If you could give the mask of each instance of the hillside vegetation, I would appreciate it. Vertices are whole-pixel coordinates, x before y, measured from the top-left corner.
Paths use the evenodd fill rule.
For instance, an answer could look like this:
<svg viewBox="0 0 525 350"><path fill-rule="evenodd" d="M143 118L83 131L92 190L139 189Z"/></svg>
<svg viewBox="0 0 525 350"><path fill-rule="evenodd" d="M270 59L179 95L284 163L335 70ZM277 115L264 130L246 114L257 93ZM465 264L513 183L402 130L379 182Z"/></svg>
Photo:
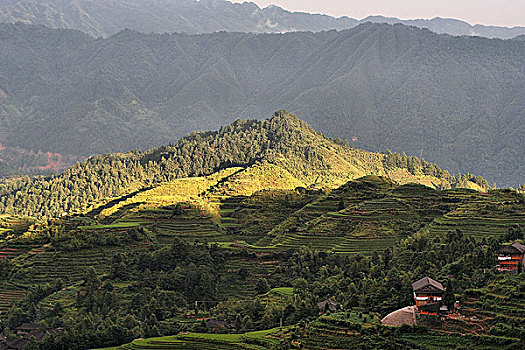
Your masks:
<svg viewBox="0 0 525 350"><path fill-rule="evenodd" d="M239 175L233 175L239 184L238 194L250 195L259 190L269 188L289 189L320 185L329 188L334 188L351 179L370 174L387 175L401 183L420 182L439 188L461 187L488 188L486 181L480 177L460 175L456 177L434 165L416 158L402 155L374 153L361 150L330 140L293 115L280 110L273 118L263 121L239 120L214 132L194 133L182 139L174 145L157 148L144 152L136 151L124 154L111 154L94 157L67 170L61 175L34 179L24 178L3 180L0 184L0 212L38 217L55 217L71 213L88 211L114 198L148 188L152 185L180 178L210 175L218 170L231 167L243 167L248 168Z"/></svg>
<svg viewBox="0 0 525 350"><path fill-rule="evenodd" d="M81 158L96 154L147 148L168 144L194 130L212 130L246 115L262 119L281 107L295 111L314 127L332 138L349 139L352 146L373 151L405 152L434 162L454 173L476 173L501 186L516 186L523 182L524 165L523 152L515 151L525 144L524 116L525 42L517 40L493 40L474 37L453 37L405 26L368 23L340 32L269 34L219 33L194 36L190 35L145 34L124 30L106 39L97 39L77 31L52 29L36 26L1 24L0 29L0 60L5 63L0 66L0 141L5 148L1 153L11 167L56 171Z"/></svg>
<svg viewBox="0 0 525 350"><path fill-rule="evenodd" d="M314 187L294 187L300 182L293 174L301 173L264 161L243 167L229 167L205 176L170 179L119 197L107 198L104 205L84 213L43 221L6 215L2 216L0 245L0 330L7 335L24 322L36 322L48 329L63 328L62 333L30 345L35 349L82 349L123 344L120 349L293 349L300 345L305 349L352 349L357 345L370 348L424 348L445 349L456 346L514 349L523 337L523 275L508 276L494 272L495 254L501 243L525 238L525 197L512 190L491 190L484 192L459 188L440 190L416 184L397 184L384 176L368 175L332 188L333 182L316 181ZM436 322L423 326L395 329L379 325L379 320L389 312L412 303L411 282L429 274L448 286L447 304L461 299L464 318ZM227 127L238 132L291 123L302 136L311 128L287 114L264 122L246 122ZM321 315L317 303L332 297L345 309ZM342 176L328 172L328 180L338 181ZM324 138L325 146L337 147ZM159 150L147 154L152 158Z"/></svg>

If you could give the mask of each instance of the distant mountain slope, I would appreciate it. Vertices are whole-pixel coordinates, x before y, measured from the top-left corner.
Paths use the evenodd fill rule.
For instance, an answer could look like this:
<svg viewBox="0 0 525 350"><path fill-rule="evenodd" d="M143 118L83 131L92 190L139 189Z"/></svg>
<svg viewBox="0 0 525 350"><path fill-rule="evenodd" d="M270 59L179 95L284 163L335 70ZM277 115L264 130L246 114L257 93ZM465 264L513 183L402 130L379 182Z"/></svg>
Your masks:
<svg viewBox="0 0 525 350"><path fill-rule="evenodd" d="M368 150L382 151L386 149L421 156L454 172L475 173L501 185L523 184L525 132L525 43L518 40L501 41L478 38L444 36L402 25L367 24L342 32L267 34L216 33L196 36L145 34L123 31L107 39L96 39L77 31L18 25L0 25L0 119L0 141L7 149L18 148L76 156L148 148L170 143L194 130L210 130L231 122L238 117L264 117L281 108L296 112L314 127L330 136L351 140L351 145Z"/></svg>
<svg viewBox="0 0 525 350"><path fill-rule="evenodd" d="M236 32L278 33L282 32L301 31L343 30L355 27L359 23L373 22L378 23L401 23L453 35L477 35L486 37L507 39L525 33L525 27L516 27L512 28L477 25L472 25L459 20L444 18L404 20L379 16L370 16L360 21L347 17L336 18L325 15L287 11L277 6L270 6L261 9L254 2L234 3L224 0L77 0L5 0L0 3L0 22L7 23L22 22L28 24L39 24L54 28L77 29L94 36L110 36L126 28L142 32L169 33L186 33L190 34L209 33L221 31Z"/></svg>
<svg viewBox="0 0 525 350"><path fill-rule="evenodd" d="M259 32L314 31L351 28L357 24L357 20L349 18L336 18L324 15L314 15L303 13L292 13L275 6L261 9L254 3L235 4L224 0L175 0L75 0L12 0L0 4L0 22L13 23L19 21L30 24L40 24L55 28L77 29L95 36L110 36L126 28L143 32L170 33L186 33L190 34L209 33L220 31L239 32Z"/></svg>
<svg viewBox="0 0 525 350"><path fill-rule="evenodd" d="M426 28L434 32L441 34L447 34L456 36L460 36L464 35L469 36L478 36L490 38L510 39L520 35L525 34L525 27L521 26L512 27L512 28L496 26L490 26L477 24L473 25L461 20L449 18L442 18L438 17L430 19L412 19L402 20L397 18L393 18L381 16L370 16L361 20L360 23L370 22L375 23L401 24L418 27L419 28Z"/></svg>
<svg viewBox="0 0 525 350"><path fill-rule="evenodd" d="M179 178L209 175L221 169L236 167L249 168L234 175L230 180L232 184L246 182L250 184L238 192L250 195L256 191L270 187L270 183L282 182L277 188L294 188L300 185L313 186L337 187L347 181L369 174L388 175L402 183L409 181L425 183L439 187L463 186L481 189L479 185L487 187L483 179L452 177L434 165L411 158L363 151L331 141L294 116L279 111L275 117L262 121L248 120L235 122L222 128L216 132L194 133L182 139L176 145L152 149L146 152L135 152L94 157L69 169L59 176L45 178L5 180L0 184L0 213L19 214L40 217L54 217L77 211L85 212L102 200L124 195L147 188L153 184ZM395 161L396 156L401 162Z"/></svg>

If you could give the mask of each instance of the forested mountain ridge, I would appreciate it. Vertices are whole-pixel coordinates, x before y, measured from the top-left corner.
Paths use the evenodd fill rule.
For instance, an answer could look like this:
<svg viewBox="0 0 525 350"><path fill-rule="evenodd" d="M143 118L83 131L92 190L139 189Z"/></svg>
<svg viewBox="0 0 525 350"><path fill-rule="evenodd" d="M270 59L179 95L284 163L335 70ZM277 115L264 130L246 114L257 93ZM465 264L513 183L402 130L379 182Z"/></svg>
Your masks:
<svg viewBox="0 0 525 350"><path fill-rule="evenodd" d="M332 137L352 140L353 146L374 151L390 150L421 156L455 173L476 173L501 186L522 184L525 163L522 152L517 151L525 142L523 119L525 95L525 43L517 40L508 41L446 36L400 25L368 24L343 32L263 34L148 35L125 30L107 39L96 39L76 31L19 25L0 25L0 43L5 49L0 52L0 82L1 116L0 139L7 150L15 148L59 154L68 159L102 153L140 149L167 144L191 131L213 129L244 116L262 118L283 107L295 111L314 127Z"/></svg>
<svg viewBox="0 0 525 350"><path fill-rule="evenodd" d="M222 31L235 32L279 33L294 31L311 31L315 32L334 29L341 30L352 28L361 23L371 22L380 23L400 23L429 29L435 32L453 35L475 35L493 38L509 39L525 33L525 27L516 27L512 28L480 25L471 25L463 21L449 18L418 19L404 20L379 16L370 16L360 20L347 17L334 18L326 15L297 12L290 12L274 5L262 8L251 2L234 3L224 0L171 0L167 1L151 0L78 0L73 2L65 0L11 0L0 3L0 23L14 23L39 24L53 28L76 29L97 37L102 36L108 37L126 28L142 32L199 34Z"/></svg>
<svg viewBox="0 0 525 350"><path fill-rule="evenodd" d="M455 177L432 164L406 155L373 153L356 149L339 141L335 142L328 139L294 116L280 110L273 118L263 121L239 120L214 132L194 133L178 141L175 145L155 148L145 152L136 151L124 154L113 154L97 156L76 165L57 176L37 178L6 179L0 185L0 212L38 217L55 217L70 213L87 211L102 200L125 195L152 185L180 178L210 175L218 170L231 167L249 167L256 164L269 164L285 173L294 189L297 185L336 187L349 180L369 174L386 175L401 183L418 182L440 188L460 187L489 188L486 182L482 177L464 176Z"/></svg>

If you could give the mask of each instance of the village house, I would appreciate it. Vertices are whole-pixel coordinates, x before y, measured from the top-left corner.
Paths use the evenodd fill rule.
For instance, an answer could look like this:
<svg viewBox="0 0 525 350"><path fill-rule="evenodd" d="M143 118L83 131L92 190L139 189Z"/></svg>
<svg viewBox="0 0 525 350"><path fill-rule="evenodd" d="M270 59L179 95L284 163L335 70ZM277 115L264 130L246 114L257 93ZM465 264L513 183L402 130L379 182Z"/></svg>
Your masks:
<svg viewBox="0 0 525 350"><path fill-rule="evenodd" d="M342 305L338 302L333 300L334 299L328 299L318 303L318 307L321 313L328 310L331 312L335 312L342 309Z"/></svg>
<svg viewBox="0 0 525 350"><path fill-rule="evenodd" d="M8 341L6 337L2 333L0 336L0 350L21 350L25 348L28 343L32 340L39 342L43 341L48 336L54 337L62 332L62 328L50 329L45 329L41 324L29 323L23 323L22 325L16 328L16 337L13 339Z"/></svg>
<svg viewBox="0 0 525 350"><path fill-rule="evenodd" d="M498 265L497 267L499 271L508 271L517 272L520 265L523 266L525 265L525 245L518 242L514 242L514 243L500 248L497 253Z"/></svg>
<svg viewBox="0 0 525 350"><path fill-rule="evenodd" d="M444 305L443 302L443 296L445 289L442 284L434 280L427 276L417 281L412 284L413 295L417 308L421 314L432 315L438 315Z"/></svg>

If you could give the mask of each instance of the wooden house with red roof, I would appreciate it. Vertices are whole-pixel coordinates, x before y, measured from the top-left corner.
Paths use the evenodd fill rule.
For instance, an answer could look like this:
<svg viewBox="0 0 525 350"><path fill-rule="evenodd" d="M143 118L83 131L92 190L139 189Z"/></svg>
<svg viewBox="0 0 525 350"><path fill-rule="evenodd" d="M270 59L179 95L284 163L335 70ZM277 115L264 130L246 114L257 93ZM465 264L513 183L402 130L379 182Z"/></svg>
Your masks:
<svg viewBox="0 0 525 350"><path fill-rule="evenodd" d="M414 299L417 307L421 314L434 315L438 315L443 304L443 296L445 289L442 284L438 282L427 276L412 284L413 294Z"/></svg>
<svg viewBox="0 0 525 350"><path fill-rule="evenodd" d="M525 245L518 242L513 242L515 243L505 246L501 247L498 251L498 265L497 267L499 271L508 271L517 272L520 265L523 266L525 265Z"/></svg>

